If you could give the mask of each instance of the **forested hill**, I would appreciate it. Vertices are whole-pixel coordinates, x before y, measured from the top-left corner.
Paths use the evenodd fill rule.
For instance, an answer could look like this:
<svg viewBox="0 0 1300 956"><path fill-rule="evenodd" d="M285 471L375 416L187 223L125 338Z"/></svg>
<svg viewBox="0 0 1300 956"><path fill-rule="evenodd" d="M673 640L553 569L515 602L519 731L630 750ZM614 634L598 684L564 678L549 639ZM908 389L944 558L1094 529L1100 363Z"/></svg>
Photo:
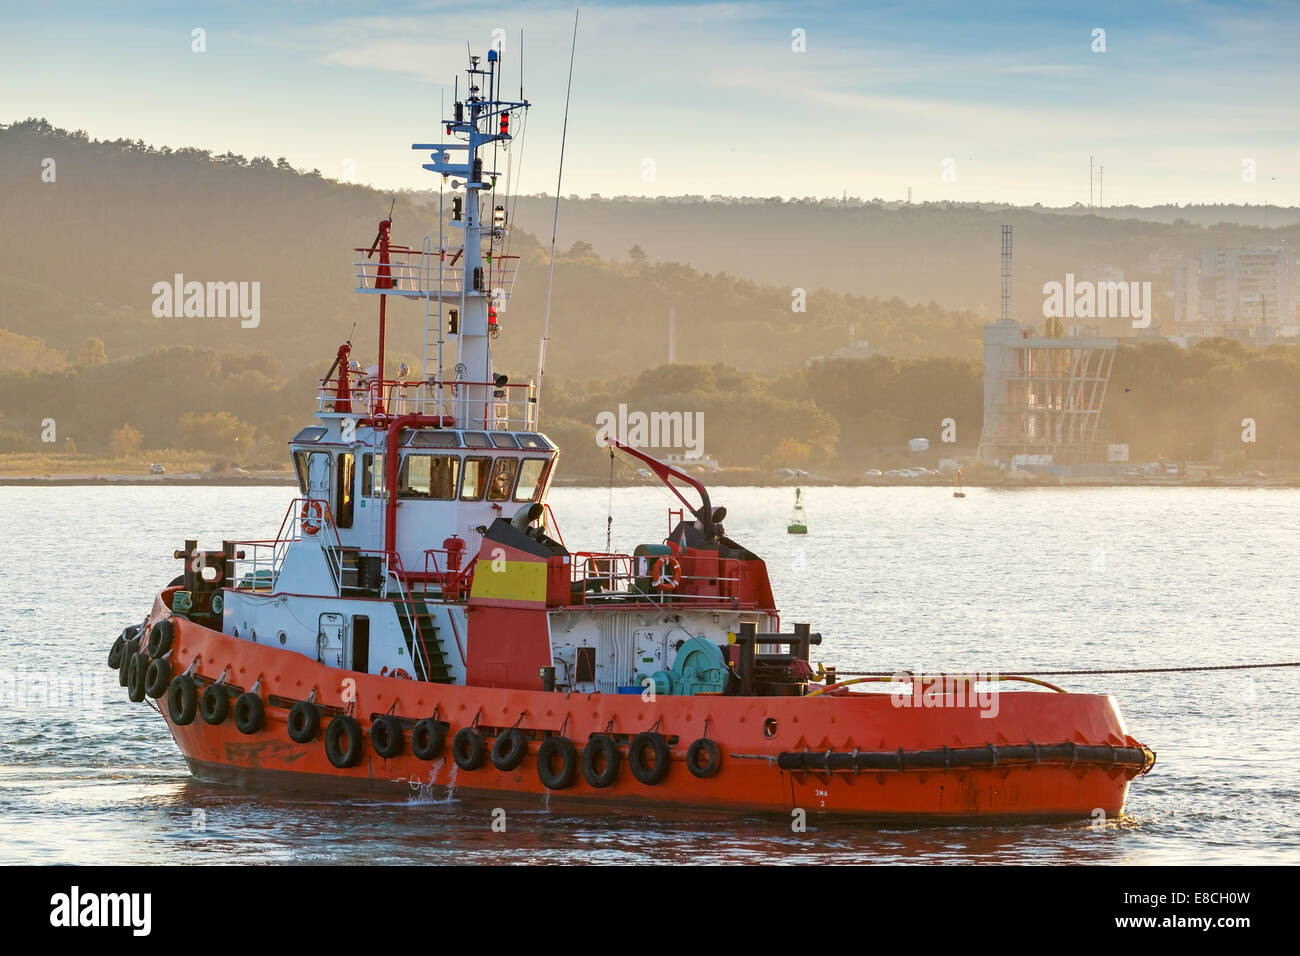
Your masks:
<svg viewBox="0 0 1300 956"><path fill-rule="evenodd" d="M625 257L635 243L652 259L684 262L706 271L721 271L787 287L830 288L849 293L935 303L946 308L970 309L996 319L1000 305L1000 241L1002 224L1013 225L1013 299L1022 314L1041 316L1044 283L1064 280L1065 275L1100 277L1102 270L1119 270L1127 281L1151 281L1158 291L1169 287L1177 254L1196 254L1204 248L1300 243L1300 210L1271 208L1270 228L1237 224L1234 219L1261 221L1263 209L1213 206L1187 208L1185 219L1172 207L1111 209L1100 212L946 203L909 204L831 200L811 201L687 197L672 199L566 199L561 209L559 237L562 244L581 237L605 257ZM515 219L519 226L549 237L554 199L522 196ZM1173 317L1166 296L1157 298L1156 322Z"/></svg>
<svg viewBox="0 0 1300 956"><path fill-rule="evenodd" d="M170 345L275 353L295 368L314 360L324 368L355 321L362 350L372 349L376 301L354 295L354 247L370 245L377 221L389 212L391 195L293 170L286 161L153 147L130 141L101 142L53 128L43 121L28 121L0 130L0 192L4 197L4 229L0 231L0 328L21 336L0 369L30 356L44 368L75 357L87 338L100 339L112 360ZM980 319L971 312L948 312L927 302L911 306L897 299L873 300L807 286L806 311L792 311L792 289L672 262L601 260L584 241L565 245L556 268L548 371L558 378L638 372L668 359L669 309L676 309L677 357L683 361L719 361L766 374L802 367L807 358L848 344L850 332L893 355L979 356ZM498 366L520 377L533 371L545 304L547 251L523 229L515 228L509 251L524 257L498 349ZM172 281L176 273L197 282L260 281L260 323L244 329L236 318L155 318L153 284ZM417 303L397 302L389 313L393 358L417 358L424 338L424 310ZM393 239L415 245L438 228L429 207L398 196ZM54 159L55 181L41 179L44 159Z"/></svg>

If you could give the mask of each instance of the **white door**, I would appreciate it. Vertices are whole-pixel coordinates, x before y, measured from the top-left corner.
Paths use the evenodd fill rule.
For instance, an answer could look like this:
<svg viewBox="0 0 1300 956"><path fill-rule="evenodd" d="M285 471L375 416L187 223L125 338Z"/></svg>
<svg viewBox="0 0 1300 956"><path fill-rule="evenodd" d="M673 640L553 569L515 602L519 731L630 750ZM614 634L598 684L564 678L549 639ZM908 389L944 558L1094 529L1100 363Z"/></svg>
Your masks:
<svg viewBox="0 0 1300 956"><path fill-rule="evenodd" d="M344 615L337 613L323 613L319 616L318 627L318 661L328 666L341 668L345 668Z"/></svg>

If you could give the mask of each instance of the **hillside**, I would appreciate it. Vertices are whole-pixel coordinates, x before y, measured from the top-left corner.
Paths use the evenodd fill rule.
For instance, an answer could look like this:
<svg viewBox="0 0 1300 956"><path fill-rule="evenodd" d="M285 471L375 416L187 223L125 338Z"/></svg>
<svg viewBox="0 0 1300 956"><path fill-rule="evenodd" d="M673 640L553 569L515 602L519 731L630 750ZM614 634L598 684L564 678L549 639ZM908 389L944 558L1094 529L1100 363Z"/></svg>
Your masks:
<svg viewBox="0 0 1300 956"><path fill-rule="evenodd" d="M358 322L357 342L369 348L376 302L353 295L354 247L368 245L392 198L365 187L332 182L277 160L154 148L126 141L99 142L31 120L0 131L0 190L6 198L5 228L0 234L0 327L73 355L88 336L101 339L110 357L137 355L164 344L283 354L327 366L339 341ZM806 312L792 312L791 289L670 262L602 260L582 241L566 245L555 270L550 373L557 377L635 372L668 358L668 309L676 309L679 359L721 361L767 374L798 367L809 357L847 344L850 327L877 347L902 356L936 353L972 357L979 354L980 322L972 313L852 296L809 285ZM545 308L547 251L523 229L513 230L510 251L523 259L498 350L498 365L521 377L532 372ZM187 280L260 282L260 323L244 329L237 319L157 318L152 314L153 286L180 273ZM424 317L420 304L397 302L389 329L394 356L415 358L423 347ZM394 239L418 245L426 233L438 234L429 210L397 197ZM56 157L57 181L40 181L42 157Z"/></svg>

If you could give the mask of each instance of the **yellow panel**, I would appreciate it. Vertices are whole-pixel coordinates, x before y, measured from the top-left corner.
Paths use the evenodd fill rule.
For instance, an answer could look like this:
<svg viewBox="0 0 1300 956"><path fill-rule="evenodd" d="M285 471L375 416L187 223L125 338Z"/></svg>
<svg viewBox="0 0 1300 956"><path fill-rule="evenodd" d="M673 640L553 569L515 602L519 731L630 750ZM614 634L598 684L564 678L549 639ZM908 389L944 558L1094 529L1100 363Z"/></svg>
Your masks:
<svg viewBox="0 0 1300 956"><path fill-rule="evenodd" d="M471 593L471 598L502 600L546 602L547 564L542 561L506 561L502 570L493 571L493 562L480 560L475 567Z"/></svg>

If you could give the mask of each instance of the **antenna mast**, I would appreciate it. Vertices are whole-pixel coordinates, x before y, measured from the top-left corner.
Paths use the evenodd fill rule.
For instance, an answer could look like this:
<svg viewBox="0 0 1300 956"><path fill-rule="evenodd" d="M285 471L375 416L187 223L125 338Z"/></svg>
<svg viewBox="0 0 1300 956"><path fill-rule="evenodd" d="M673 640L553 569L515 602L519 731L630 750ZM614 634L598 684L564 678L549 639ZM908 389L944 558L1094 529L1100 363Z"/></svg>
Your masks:
<svg viewBox="0 0 1300 956"><path fill-rule="evenodd" d="M540 401L544 371L546 347L549 337L549 324L559 210L562 182L563 163L567 138L567 126L576 43L579 9L575 7L575 17L568 77L562 135L561 150L557 178L557 190L553 220L553 230L551 243L547 293L543 333L539 346L539 355L534 396L538 412L540 416Z"/></svg>

